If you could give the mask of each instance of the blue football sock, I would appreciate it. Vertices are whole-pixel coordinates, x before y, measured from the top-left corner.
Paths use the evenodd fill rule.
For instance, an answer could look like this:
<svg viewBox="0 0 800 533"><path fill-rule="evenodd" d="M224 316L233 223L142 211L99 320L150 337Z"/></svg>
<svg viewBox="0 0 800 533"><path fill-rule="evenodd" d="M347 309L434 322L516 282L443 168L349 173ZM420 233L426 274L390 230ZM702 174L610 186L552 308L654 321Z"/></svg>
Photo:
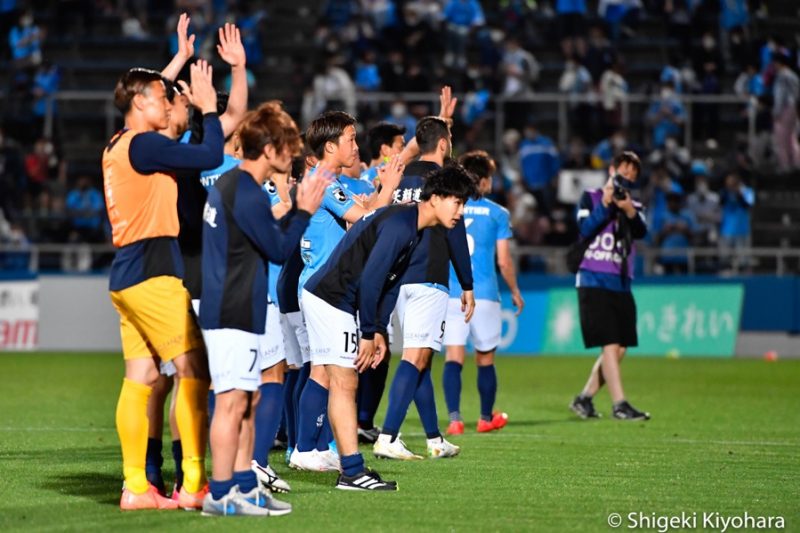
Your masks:
<svg viewBox="0 0 800 533"><path fill-rule="evenodd" d="M310 371L311 363L305 363L299 370L297 381L293 394L293 398L296 423L296 436L295 447L299 436L300 414L300 401L302 393L306 385L310 375Z"/></svg>
<svg viewBox="0 0 800 533"><path fill-rule="evenodd" d="M372 426L374 427L374 418L378 409L384 393L389 370L390 362L389 358L387 356L374 371L375 373L373 380L373 390L372 403L370 407L371 418L373 422Z"/></svg>
<svg viewBox="0 0 800 533"><path fill-rule="evenodd" d="M255 473L251 470L247 470L245 471L235 471L232 478L233 484L238 485L241 493L248 493L258 486L258 481Z"/></svg>
<svg viewBox="0 0 800 533"><path fill-rule="evenodd" d="M480 397L481 411L481 417L483 420L492 421L492 413L496 397L497 387L497 380L495 366L490 364L489 366L479 366L478 371L477 384Z"/></svg>
<svg viewBox="0 0 800 533"><path fill-rule="evenodd" d="M163 464L162 449L162 439L148 438L146 454L146 463L145 468L147 480L162 493L166 493L161 468Z"/></svg>
<svg viewBox="0 0 800 533"><path fill-rule="evenodd" d="M300 403L298 413L298 424L297 445L296 449L300 452L306 452L315 449L327 408L328 391L313 379L308 379L300 399Z"/></svg>
<svg viewBox="0 0 800 533"><path fill-rule="evenodd" d="M327 388L325 391L324 412L320 415L322 418L318 420L318 430L315 448L320 451L325 451L329 449L329 444L333 439L333 433L327 413L327 410L329 395Z"/></svg>
<svg viewBox="0 0 800 533"><path fill-rule="evenodd" d="M390 388L389 397L389 402L386 415L385 422L382 429L382 433L391 435L393 440L397 435L407 413L410 404L414 397L420 373L416 367L410 362L403 360L398 366L397 370Z"/></svg>
<svg viewBox="0 0 800 533"><path fill-rule="evenodd" d="M233 479L223 480L219 480L209 479L209 487L211 495L214 500L219 500L223 497L228 494L231 488L236 484Z"/></svg>
<svg viewBox="0 0 800 533"><path fill-rule="evenodd" d="M209 427L210 427L214 412L215 408L216 395L214 390L209 390L208 395L208 423Z"/></svg>
<svg viewBox="0 0 800 533"><path fill-rule="evenodd" d="M260 465L265 467L268 463L268 454L271 449L281 421L283 410L283 383L264 383L259 386L260 398L255 409L255 435L253 453L253 458Z"/></svg>
<svg viewBox="0 0 800 533"><path fill-rule="evenodd" d="M284 392L284 416L286 423L287 444L289 448L294 448L296 444L297 429L296 428L296 413L294 399L294 389L297 384L300 371L299 369L289 369L285 375Z"/></svg>
<svg viewBox="0 0 800 533"><path fill-rule="evenodd" d="M358 452L355 454L341 457L341 465L343 474L350 477L354 476L365 469L362 453Z"/></svg>
<svg viewBox="0 0 800 533"><path fill-rule="evenodd" d="M432 380L430 366L420 373L417 388L415 392L414 399L427 439L442 437L439 428Z"/></svg>
<svg viewBox="0 0 800 533"><path fill-rule="evenodd" d="M175 465L175 478L176 490L180 490L183 483L183 472L182 467L183 453L181 441L180 439L172 441L172 454Z"/></svg>
<svg viewBox="0 0 800 533"><path fill-rule="evenodd" d="M462 381L461 377L463 365L454 361L449 361L445 363L443 373L443 382L444 394L449 415L451 421L457 420L461 420L460 413L460 400L462 385Z"/></svg>
<svg viewBox="0 0 800 533"><path fill-rule="evenodd" d="M358 375L358 386L356 394L357 414L359 427L363 429L369 429L374 426L370 415L374 385L373 386L375 369L369 368Z"/></svg>

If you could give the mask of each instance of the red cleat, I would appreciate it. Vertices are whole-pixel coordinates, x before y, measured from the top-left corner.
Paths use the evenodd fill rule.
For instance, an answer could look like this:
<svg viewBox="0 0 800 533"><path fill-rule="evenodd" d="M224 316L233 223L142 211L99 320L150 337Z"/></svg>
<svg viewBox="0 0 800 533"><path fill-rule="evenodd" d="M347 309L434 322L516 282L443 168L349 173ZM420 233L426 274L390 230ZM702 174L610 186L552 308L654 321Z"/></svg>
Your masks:
<svg viewBox="0 0 800 533"><path fill-rule="evenodd" d="M134 493L128 489L124 487L120 502L120 509L124 511L141 510L174 510L178 508L178 503L159 494L158 490L150 483L148 489L145 493L139 494Z"/></svg>
<svg viewBox="0 0 800 533"><path fill-rule="evenodd" d="M486 421L482 419L479 420L477 426L477 431L480 433L485 433L501 429L507 424L508 416L506 413L499 412L495 412L491 421Z"/></svg>
<svg viewBox="0 0 800 533"><path fill-rule="evenodd" d="M446 433L446 435L460 435L464 433L464 425L463 421L451 421L448 426Z"/></svg>
<svg viewBox="0 0 800 533"><path fill-rule="evenodd" d="M185 510L200 510L203 506L203 500L209 491L209 486L207 483L202 489L195 493L191 493L186 490L185 486L182 486L179 492L178 501L178 506Z"/></svg>

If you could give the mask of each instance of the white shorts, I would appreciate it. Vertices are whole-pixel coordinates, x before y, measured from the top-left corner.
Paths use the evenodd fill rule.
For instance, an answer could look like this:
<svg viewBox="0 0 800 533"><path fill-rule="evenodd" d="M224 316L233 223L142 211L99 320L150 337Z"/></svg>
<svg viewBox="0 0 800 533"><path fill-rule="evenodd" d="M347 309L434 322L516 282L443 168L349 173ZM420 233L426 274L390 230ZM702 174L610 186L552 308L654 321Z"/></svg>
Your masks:
<svg viewBox="0 0 800 533"><path fill-rule="evenodd" d="M299 368L306 363L310 362L310 356L308 336L302 312L293 312L286 314L280 314L281 327L283 332L287 363L292 366Z"/></svg>
<svg viewBox="0 0 800 533"><path fill-rule="evenodd" d="M486 352L496 349L500 342L502 323L500 302L488 300L476 300L475 312L469 323L464 323L464 314L461 310L461 299L450 298L448 305L444 341L444 346L464 346L469 337L477 351Z"/></svg>
<svg viewBox="0 0 800 533"><path fill-rule="evenodd" d="M210 373L214 390L218 394L234 389L253 392L257 390L260 384L260 371L259 367L261 336L253 333L231 328L223 329L201 330L207 348Z"/></svg>
<svg viewBox="0 0 800 533"><path fill-rule="evenodd" d="M308 333L311 361L313 365L334 365L345 368L355 368L354 362L358 352L359 334L355 316L332 306L323 300L303 289L301 303Z"/></svg>
<svg viewBox="0 0 800 533"><path fill-rule="evenodd" d="M167 377L171 377L173 376L178 372L173 361L162 361L160 364L160 373Z"/></svg>
<svg viewBox="0 0 800 533"><path fill-rule="evenodd" d="M283 331L281 325L279 307L273 303L268 303L265 327L265 332L261 339L261 350L259 364L260 370L265 370L283 361L286 357L285 352Z"/></svg>
<svg viewBox="0 0 800 533"><path fill-rule="evenodd" d="M445 321L449 294L439 289L423 284L409 284L401 286L395 310L398 315L403 335L403 348L431 348L436 351L441 350L445 327Z"/></svg>

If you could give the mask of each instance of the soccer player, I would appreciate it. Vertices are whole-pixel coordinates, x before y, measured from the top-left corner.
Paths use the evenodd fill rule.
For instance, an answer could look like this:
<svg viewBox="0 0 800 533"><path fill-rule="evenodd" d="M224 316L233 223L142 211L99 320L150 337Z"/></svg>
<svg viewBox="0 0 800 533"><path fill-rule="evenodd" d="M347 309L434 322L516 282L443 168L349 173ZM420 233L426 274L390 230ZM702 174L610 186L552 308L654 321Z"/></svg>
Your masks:
<svg viewBox="0 0 800 533"><path fill-rule="evenodd" d="M474 151L463 155L459 161L476 180L480 199L469 199L463 211L473 274L476 304L474 317L465 324L455 272L451 269L450 282L450 295L443 343L446 347L446 361L443 374L443 387L450 420L447 435L463 434L464 424L460 413L461 373L464 364L466 340L470 337L475 348L481 409L477 432L487 432L500 429L507 424L505 413L492 413L498 385L494 364L494 356L501 337L501 309L495 262L511 291L512 301L518 317L525 305L519 290L509 244L512 234L509 214L506 209L485 197L492 189L492 177L496 170L496 164L485 151Z"/></svg>
<svg viewBox="0 0 800 533"><path fill-rule="evenodd" d="M203 293L200 304L200 323L209 355L209 365L216 397L216 407L210 430L213 469L210 490L203 503L203 513L209 515L279 515L291 512L291 506L273 499L259 484L251 465L254 442L253 414L258 405L259 363L265 348L264 334L267 310L267 261L283 262L291 253L321 201L327 182L320 179L307 179L298 191L297 211L283 232L272 217L270 202L262 187L268 176L276 172L286 172L299 145L299 135L293 121L277 102L267 102L247 116L239 131L244 160L239 167L223 175L210 191L204 212L202 261Z"/></svg>
<svg viewBox="0 0 800 533"><path fill-rule="evenodd" d="M400 280L425 229L440 225L446 228L454 228L461 218L465 199L474 193L474 185L461 167L451 167L431 173L420 194L420 203L415 205L396 205L378 209L355 224L333 251L328 261L307 281L303 290L302 304L307 324L313 361L325 369L330 382L330 398L329 413L341 459L341 473L338 478L336 488L344 490L389 491L398 490L395 482L385 481L375 472L365 467L363 457L358 451L357 422L355 400L357 373L378 365L386 352L386 322L396 300Z"/></svg>
<svg viewBox="0 0 800 533"><path fill-rule="evenodd" d="M204 464L206 437L206 394L209 382L204 346L191 309L189 296L181 281L182 265L177 239L179 229L176 180L170 173L183 169L207 169L219 165L222 159L222 131L216 112L216 98L211 79L211 68L203 61L189 68L196 104L204 115L204 141L198 145L182 145L158 133L168 125L170 107L161 74L152 70L134 68L122 75L115 88L115 105L124 115L125 127L112 138L103 153L104 189L113 242L118 249L111 267L110 280L111 300L120 315L120 326L125 367L125 375L116 412L116 423L122 449L125 484L120 503L122 510L146 509L197 508L203 496L206 483ZM182 440L184 483L177 502L162 497L147 480L145 466L148 431L147 402L157 377L159 361L173 361L182 383L176 397L176 417Z"/></svg>
<svg viewBox="0 0 800 533"><path fill-rule="evenodd" d="M210 187L219 175L239 164L239 160L225 152L222 165L213 169L182 171L177 172L180 231L178 239L184 265L183 283L191 295L194 312L198 314L200 293L200 257L202 226L202 208L206 199L205 188ZM219 42L218 51L221 58L232 67L232 95L218 95L217 108L224 137L230 138L246 112L248 96L245 67L246 57L238 28L232 24L226 24L218 30ZM165 489L161 469L163 462L162 454L163 408L170 390L179 384L173 363L162 362L161 369L162 375L154 385L148 406L150 427L147 450L146 470L149 481L165 495ZM160 133L183 143L200 143L203 135L203 121L199 113L191 115L192 95L190 86L181 80L177 84L167 83L168 97L171 104L169 123ZM189 17L185 13L178 20L177 35L179 44L177 53L162 74L168 82L172 82L188 60L193 56L194 35L188 36ZM173 499L178 499L182 485L182 447L174 413L175 405L173 393L169 415L176 480L172 493Z"/></svg>
<svg viewBox="0 0 800 533"><path fill-rule="evenodd" d="M633 152L625 151L615 157L609 169L609 178L603 188L584 192L579 205L578 220L581 238L593 238L580 265L576 280L582 333L586 348L602 347L602 353L594 365L583 390L570 405L571 410L583 419L600 417L591 400L603 385L607 383L613 404L613 418L627 420L649 420L650 414L634 408L625 398L620 371L620 364L628 348L637 346L636 313L635 302L631 291L635 250L633 240L645 237L647 230L640 204L633 201L628 190L638 177L641 166L639 157ZM615 181L629 184L620 190L615 185Z"/></svg>
<svg viewBox="0 0 800 533"><path fill-rule="evenodd" d="M439 227L426 230L419 246L415 249L409 266L403 277L396 309L403 331L403 355L392 383L385 422L372 450L377 457L406 460L422 459L407 449L397 435L413 398L417 408L426 434L428 455L433 458L454 457L461 449L443 438L439 429L430 370L433 352L441 349L448 303L449 264L452 259L462 291L462 311L466 311L464 320L469 321L474 310L473 284L468 245L463 220L452 230ZM440 117L424 117L418 124L415 135L421 154L420 159L409 165L395 195L395 202L404 203L419 201L426 175L443 167L445 158L450 156L452 150L450 129L447 120Z"/></svg>
<svg viewBox="0 0 800 533"><path fill-rule="evenodd" d="M321 208L312 218L301 242L301 251L305 265L298 282L301 293L305 283L328 259L334 248L344 235L347 223L354 223L370 211L359 205L347 191L339 177L342 168L352 166L357 156L355 117L340 111L331 111L322 114L310 124L306 132L306 142L319 161L318 168L338 176L327 188ZM314 345L310 344L312 365L309 378L302 391L299 408L297 445L290 458L290 465L303 470L322 471L339 469L338 455L329 447L329 439L324 427L328 402L329 376L324 365L315 362ZM380 170L382 189L372 203L376 207L388 205L402 173L403 165L397 157ZM303 308L302 296L299 307Z"/></svg>
<svg viewBox="0 0 800 533"><path fill-rule="evenodd" d="M406 127L386 122L380 122L374 126L368 131L367 138L368 147L371 160L368 168L361 173L360 179L364 180L376 187L375 181L378 176L378 169L392 157L403 152L405 145L404 136L406 132Z"/></svg>

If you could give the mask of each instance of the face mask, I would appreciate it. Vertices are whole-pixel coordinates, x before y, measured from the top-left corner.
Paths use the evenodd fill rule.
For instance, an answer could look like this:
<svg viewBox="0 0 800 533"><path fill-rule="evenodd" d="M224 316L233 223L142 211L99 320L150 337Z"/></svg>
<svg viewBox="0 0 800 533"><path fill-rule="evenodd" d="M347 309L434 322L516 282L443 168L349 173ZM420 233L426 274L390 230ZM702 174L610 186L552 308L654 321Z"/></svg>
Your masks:
<svg viewBox="0 0 800 533"><path fill-rule="evenodd" d="M702 44L704 49L709 50L713 48L715 44L715 40L711 37L704 37L702 40Z"/></svg>
<svg viewBox="0 0 800 533"><path fill-rule="evenodd" d="M666 99L671 98L673 95L673 90L668 88L662 88L661 91L661 98Z"/></svg>
<svg viewBox="0 0 800 533"><path fill-rule="evenodd" d="M393 117L398 118L403 117L406 113L406 106L403 104L394 104L391 108L391 113Z"/></svg>
<svg viewBox="0 0 800 533"><path fill-rule="evenodd" d="M705 182L701 182L696 185L696 191L701 194L704 194L708 192L708 186Z"/></svg>
<svg viewBox="0 0 800 533"><path fill-rule="evenodd" d="M24 16L26 17L22 17L20 21L22 26L27 27L33 24L33 18L29 16Z"/></svg>

